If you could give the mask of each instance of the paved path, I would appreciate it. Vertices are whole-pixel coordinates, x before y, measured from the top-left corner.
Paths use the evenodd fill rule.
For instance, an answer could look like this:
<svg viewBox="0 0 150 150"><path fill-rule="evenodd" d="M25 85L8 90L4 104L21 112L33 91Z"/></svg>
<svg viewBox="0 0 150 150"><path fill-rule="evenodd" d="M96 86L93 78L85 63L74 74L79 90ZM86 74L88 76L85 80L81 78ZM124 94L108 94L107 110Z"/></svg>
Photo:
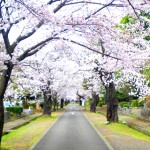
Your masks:
<svg viewBox="0 0 150 150"><path fill-rule="evenodd" d="M84 116L80 110L81 109L74 104L71 104L67 109L65 112L59 119L49 130L45 135L38 143L33 149L34 150L109 150L109 149L105 143L97 133L91 125Z"/></svg>
<svg viewBox="0 0 150 150"><path fill-rule="evenodd" d="M28 123L33 120L40 116L42 116L42 114L41 113L38 113L24 117L21 118L13 121L11 121L4 123L4 128L3 133L8 133L12 131L13 131L13 129L17 128L22 125Z"/></svg>

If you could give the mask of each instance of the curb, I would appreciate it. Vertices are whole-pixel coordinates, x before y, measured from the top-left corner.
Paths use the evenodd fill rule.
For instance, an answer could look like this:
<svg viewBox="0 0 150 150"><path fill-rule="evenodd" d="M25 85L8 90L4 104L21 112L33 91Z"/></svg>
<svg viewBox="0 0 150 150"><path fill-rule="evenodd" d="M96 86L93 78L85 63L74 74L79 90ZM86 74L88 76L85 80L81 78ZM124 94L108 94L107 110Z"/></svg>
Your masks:
<svg viewBox="0 0 150 150"><path fill-rule="evenodd" d="M42 141L42 139L47 133L57 122L60 118L61 118L65 111L64 111L54 123L52 123L52 124L43 134L30 148L27 150L33 150L40 141L41 139Z"/></svg>
<svg viewBox="0 0 150 150"><path fill-rule="evenodd" d="M96 128L92 123L82 111L81 111L84 116L87 120L97 133L103 141L107 146L109 150L114 150L114 149L111 145L104 137Z"/></svg>

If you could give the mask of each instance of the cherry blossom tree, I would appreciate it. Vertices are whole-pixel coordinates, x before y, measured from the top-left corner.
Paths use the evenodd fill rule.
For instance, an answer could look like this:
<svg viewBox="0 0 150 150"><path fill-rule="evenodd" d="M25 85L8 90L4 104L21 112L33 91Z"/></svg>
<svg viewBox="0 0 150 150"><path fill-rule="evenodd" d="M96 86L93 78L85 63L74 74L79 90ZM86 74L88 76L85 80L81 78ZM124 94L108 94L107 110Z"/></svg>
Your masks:
<svg viewBox="0 0 150 150"><path fill-rule="evenodd" d="M72 30L80 33L81 29L79 26L90 27L94 24L97 24L98 20L94 16L99 14L104 8L113 7L111 8L120 7L125 7L129 5L134 14L138 14L136 8L144 2L143 5L145 5L149 2L143 0L140 4L135 1L134 4L138 6L135 7L130 1L123 1L107 0L103 2L95 1L68 1L66 0L62 1L52 0L48 1L44 0L36 1L26 1L16 0L8 1L0 0L0 26L2 38L5 44L5 48L0 54L1 63L2 69L0 83L0 133L0 137L2 136L2 132L4 120L4 115L3 100L6 89L9 82L12 71L14 67L17 63L22 61L28 57L33 55L39 51L44 47L50 43L55 40L63 40L68 41L68 36L70 35L70 31ZM113 58L115 58L115 55L110 56L109 53L105 53L99 52L93 48L84 45L71 39L70 42L74 43L87 48L92 51L95 51L106 56ZM103 15L102 20L105 21L105 15ZM82 28L82 31L84 31L88 28ZM94 18L94 20L90 20L90 18ZM110 26L107 27L110 28ZM1 137L0 141L1 142Z"/></svg>

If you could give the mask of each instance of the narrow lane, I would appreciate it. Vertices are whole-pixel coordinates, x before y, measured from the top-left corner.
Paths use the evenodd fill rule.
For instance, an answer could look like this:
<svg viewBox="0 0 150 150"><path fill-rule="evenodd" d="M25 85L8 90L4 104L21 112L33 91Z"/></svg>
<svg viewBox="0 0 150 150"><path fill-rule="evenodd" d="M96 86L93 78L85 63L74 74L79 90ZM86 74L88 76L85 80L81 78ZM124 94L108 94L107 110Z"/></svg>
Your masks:
<svg viewBox="0 0 150 150"><path fill-rule="evenodd" d="M109 150L105 143L103 141L88 121L81 112L79 107L72 103L67 109L65 112L46 134L33 149L34 150Z"/></svg>

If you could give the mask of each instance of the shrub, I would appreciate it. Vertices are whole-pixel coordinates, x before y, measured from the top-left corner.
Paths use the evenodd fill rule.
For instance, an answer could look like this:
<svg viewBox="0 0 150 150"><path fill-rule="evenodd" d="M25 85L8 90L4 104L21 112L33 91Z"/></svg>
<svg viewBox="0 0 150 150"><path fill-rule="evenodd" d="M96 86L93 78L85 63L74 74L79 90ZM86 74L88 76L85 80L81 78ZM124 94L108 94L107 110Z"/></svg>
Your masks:
<svg viewBox="0 0 150 150"><path fill-rule="evenodd" d="M131 107L137 107L138 105L138 101L136 100L131 100Z"/></svg>
<svg viewBox="0 0 150 150"><path fill-rule="evenodd" d="M104 102L100 101L98 103L98 107L102 107L103 103Z"/></svg>
<svg viewBox="0 0 150 150"><path fill-rule="evenodd" d="M43 110L44 104L44 102L40 102L40 106Z"/></svg>
<svg viewBox="0 0 150 150"><path fill-rule="evenodd" d="M144 106L144 103L146 103L146 98L144 97L142 97L138 99L138 107L140 107Z"/></svg>
<svg viewBox="0 0 150 150"><path fill-rule="evenodd" d="M22 111L23 111L23 107L15 106L11 106L13 107L7 107L6 110L11 112L17 115L21 115Z"/></svg>
<svg viewBox="0 0 150 150"><path fill-rule="evenodd" d="M129 102L122 101L124 102L120 102L119 105L122 107L129 107Z"/></svg>
<svg viewBox="0 0 150 150"><path fill-rule="evenodd" d="M36 103L32 103L31 105L30 103L30 107L34 108L35 110L36 106Z"/></svg>
<svg viewBox="0 0 150 150"><path fill-rule="evenodd" d="M123 107L129 108L129 103L125 103L124 102Z"/></svg>
<svg viewBox="0 0 150 150"><path fill-rule="evenodd" d="M23 108L28 109L29 108L29 104L28 104L27 100L23 100L23 105L22 103L23 107Z"/></svg>
<svg viewBox="0 0 150 150"><path fill-rule="evenodd" d="M89 97L86 101L88 105L91 105L92 103L92 101Z"/></svg>

